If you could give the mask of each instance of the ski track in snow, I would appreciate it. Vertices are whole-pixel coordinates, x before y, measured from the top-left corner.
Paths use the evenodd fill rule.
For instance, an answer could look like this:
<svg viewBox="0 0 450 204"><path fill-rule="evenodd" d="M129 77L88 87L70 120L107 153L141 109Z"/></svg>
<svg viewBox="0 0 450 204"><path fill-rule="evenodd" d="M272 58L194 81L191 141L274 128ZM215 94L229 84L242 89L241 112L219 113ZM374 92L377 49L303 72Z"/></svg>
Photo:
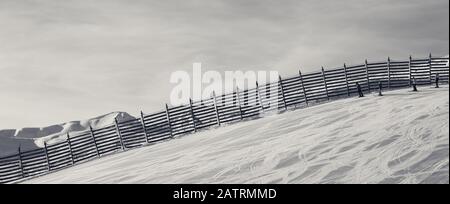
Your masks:
<svg viewBox="0 0 450 204"><path fill-rule="evenodd" d="M308 108L270 116L257 120L243 122L178 138L173 140L109 156L24 182L27 183L253 183L387 183L449 183L449 94L448 85L440 89L421 87L419 93L413 93L406 89L386 92L384 97L370 95L364 98L354 98L340 100Z"/></svg>

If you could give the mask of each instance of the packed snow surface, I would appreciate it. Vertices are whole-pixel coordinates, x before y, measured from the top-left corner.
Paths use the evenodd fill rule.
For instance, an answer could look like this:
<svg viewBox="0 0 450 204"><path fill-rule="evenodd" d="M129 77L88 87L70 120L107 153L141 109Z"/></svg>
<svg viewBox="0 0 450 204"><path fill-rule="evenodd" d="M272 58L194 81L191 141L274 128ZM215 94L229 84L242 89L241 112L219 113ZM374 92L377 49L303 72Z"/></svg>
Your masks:
<svg viewBox="0 0 450 204"><path fill-rule="evenodd" d="M449 183L449 91L447 86L439 89L421 87L420 92L414 93L406 89L388 92L382 97L371 95L364 98L344 99L304 109L297 110L256 120L239 123L186 136L165 142L113 155L27 181L27 183Z"/></svg>

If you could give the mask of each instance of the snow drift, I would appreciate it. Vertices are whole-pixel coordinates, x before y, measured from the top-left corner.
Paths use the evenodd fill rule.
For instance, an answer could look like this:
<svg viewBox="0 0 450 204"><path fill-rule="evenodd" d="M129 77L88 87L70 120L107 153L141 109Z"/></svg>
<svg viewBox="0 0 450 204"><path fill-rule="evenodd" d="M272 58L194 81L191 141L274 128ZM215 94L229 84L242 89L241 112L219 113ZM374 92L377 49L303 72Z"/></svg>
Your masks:
<svg viewBox="0 0 450 204"><path fill-rule="evenodd" d="M25 183L449 183L449 94L448 85L441 89L421 88L420 92L414 93L406 89L388 92L382 97L373 95L363 98L345 99L304 109L297 110L252 121L244 122L215 129L106 157L27 181Z"/></svg>

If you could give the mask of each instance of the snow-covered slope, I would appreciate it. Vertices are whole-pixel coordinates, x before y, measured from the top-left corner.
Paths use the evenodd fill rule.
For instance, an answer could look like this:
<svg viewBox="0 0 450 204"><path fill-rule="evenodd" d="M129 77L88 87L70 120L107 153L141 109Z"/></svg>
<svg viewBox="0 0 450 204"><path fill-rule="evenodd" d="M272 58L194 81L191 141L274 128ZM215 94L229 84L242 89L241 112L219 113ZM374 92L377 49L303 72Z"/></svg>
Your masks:
<svg viewBox="0 0 450 204"><path fill-rule="evenodd" d="M124 112L115 112L107 114L95 118L79 121L74 121L46 127L40 128L25 128L17 130L0 130L0 156L17 152L19 145L25 150L40 147L42 147L44 142L53 143L66 139L65 133L71 133L88 130L90 125L94 128L102 127L110 124L114 123L114 118L118 118L119 121L132 119L132 116Z"/></svg>
<svg viewBox="0 0 450 204"><path fill-rule="evenodd" d="M447 86L441 89L423 88L417 94L405 89L385 93L385 97L371 96L363 98L346 99L252 121L244 122L187 136L166 142L113 155L70 168L28 181L26 183L449 183L449 90Z"/></svg>

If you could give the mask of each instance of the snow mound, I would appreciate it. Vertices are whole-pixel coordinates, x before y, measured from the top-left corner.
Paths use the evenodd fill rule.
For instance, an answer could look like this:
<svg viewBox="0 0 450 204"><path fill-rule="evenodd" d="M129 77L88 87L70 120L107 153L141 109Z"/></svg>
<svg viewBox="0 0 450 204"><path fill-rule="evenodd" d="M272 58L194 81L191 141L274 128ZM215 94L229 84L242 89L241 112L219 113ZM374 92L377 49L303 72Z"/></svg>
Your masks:
<svg viewBox="0 0 450 204"><path fill-rule="evenodd" d="M243 122L179 138L165 142L113 155L76 166L31 180L26 183L250 183L254 184L263 183L449 183L449 90L447 85L442 89L422 88L416 94L406 89L388 92L382 97L371 95L364 98L345 99L248 122Z"/></svg>

